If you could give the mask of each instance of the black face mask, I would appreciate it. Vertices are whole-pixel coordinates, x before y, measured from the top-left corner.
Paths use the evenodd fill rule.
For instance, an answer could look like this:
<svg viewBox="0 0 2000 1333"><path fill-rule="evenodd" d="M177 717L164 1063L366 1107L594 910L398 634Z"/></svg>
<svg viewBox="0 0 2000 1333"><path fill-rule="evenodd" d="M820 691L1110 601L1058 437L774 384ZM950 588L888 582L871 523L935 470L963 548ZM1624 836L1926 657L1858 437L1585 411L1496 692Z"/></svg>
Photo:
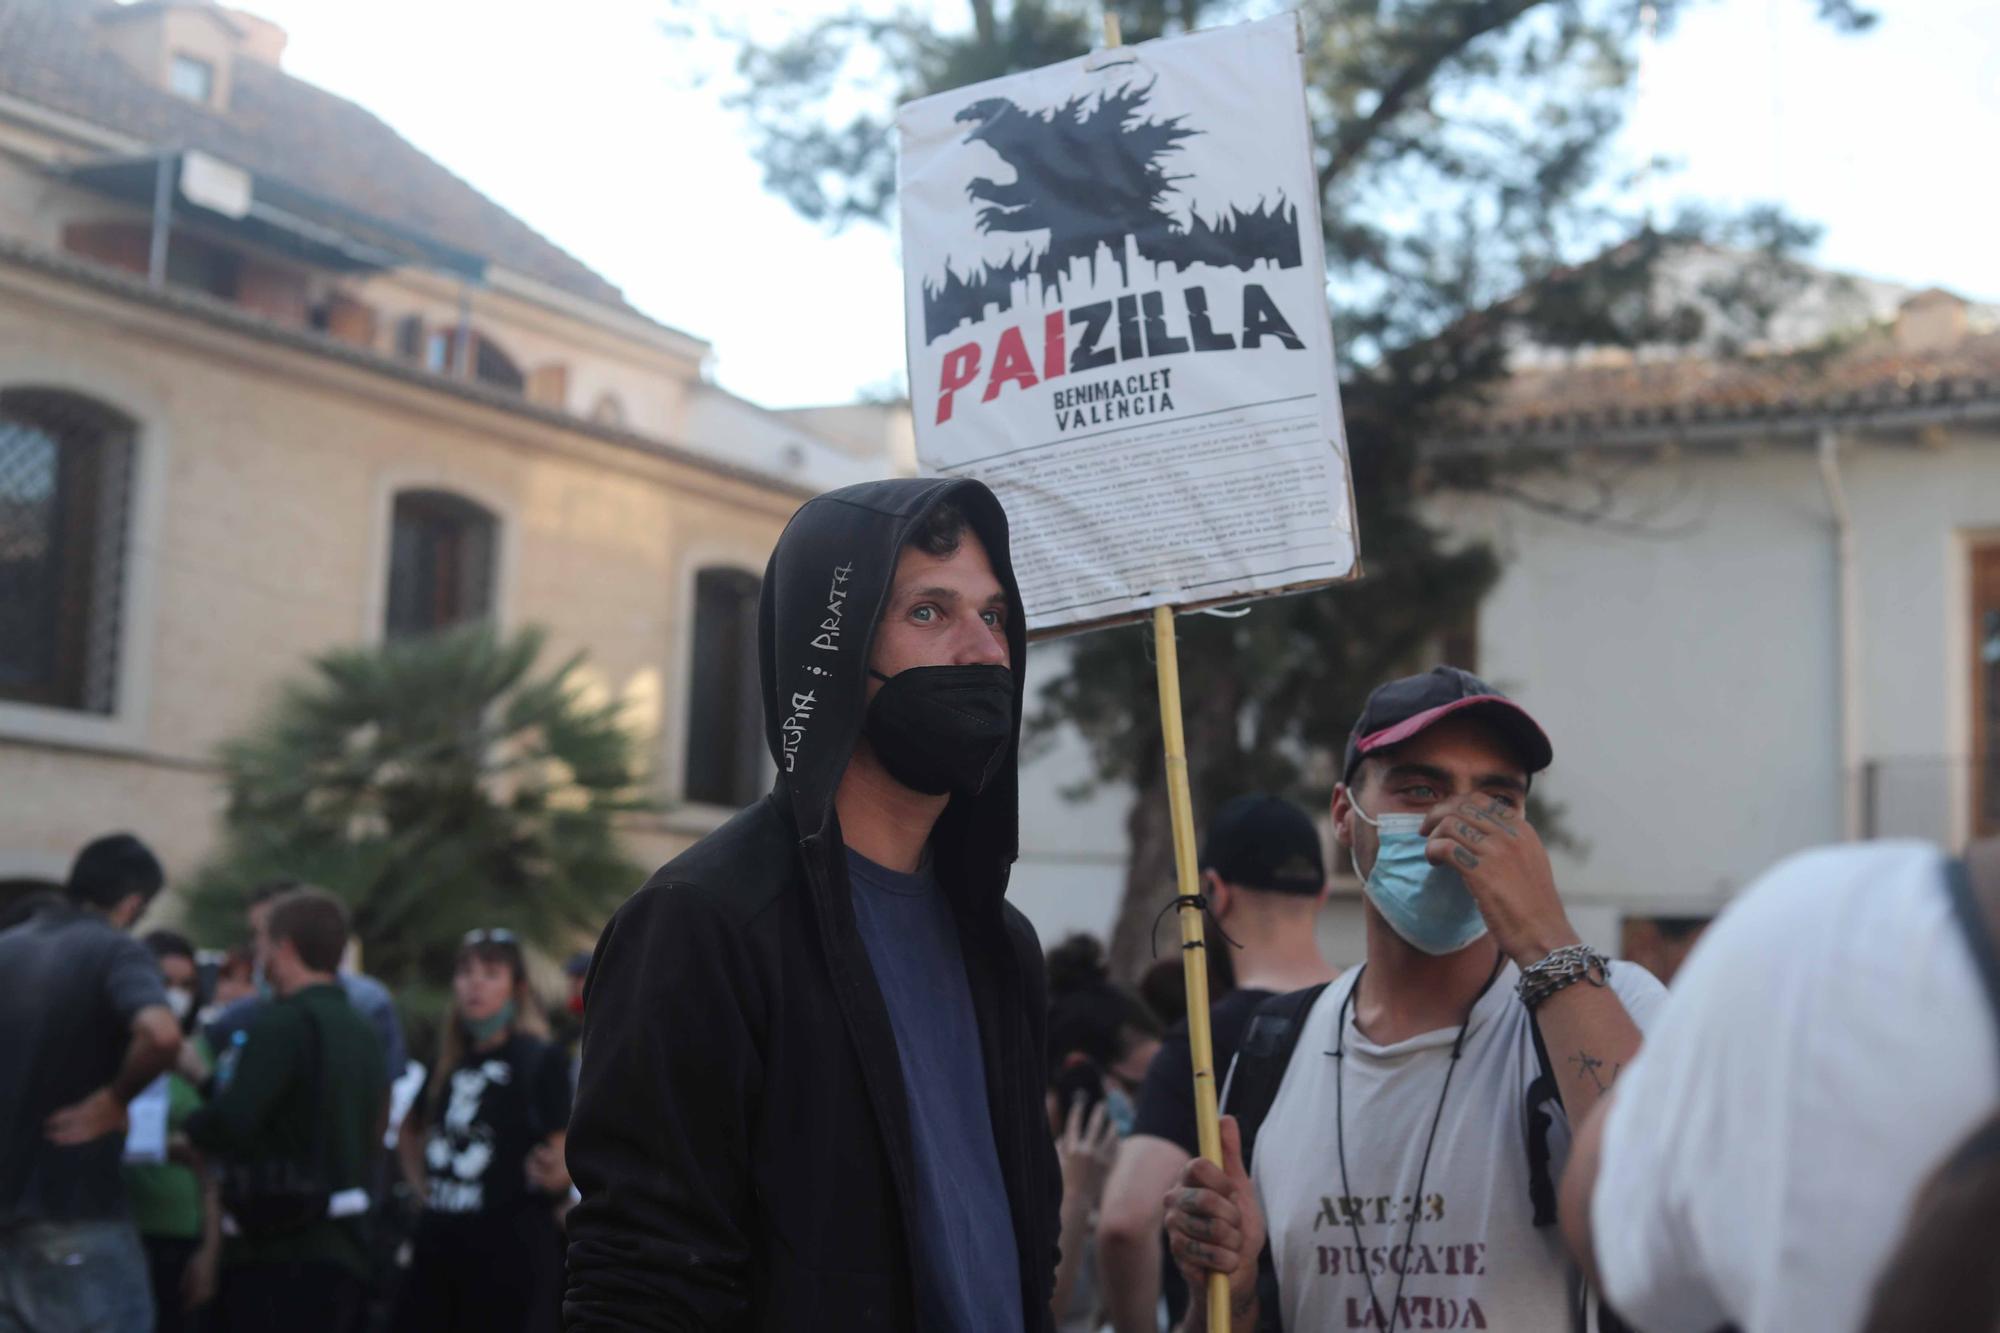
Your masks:
<svg viewBox="0 0 2000 1333"><path fill-rule="evenodd" d="M1008 755L1013 735L1015 686L1011 670L996 664L913 667L890 677L870 670L883 684L869 705L864 728L872 748L889 774L904 786L921 793L976 795L988 785Z"/></svg>

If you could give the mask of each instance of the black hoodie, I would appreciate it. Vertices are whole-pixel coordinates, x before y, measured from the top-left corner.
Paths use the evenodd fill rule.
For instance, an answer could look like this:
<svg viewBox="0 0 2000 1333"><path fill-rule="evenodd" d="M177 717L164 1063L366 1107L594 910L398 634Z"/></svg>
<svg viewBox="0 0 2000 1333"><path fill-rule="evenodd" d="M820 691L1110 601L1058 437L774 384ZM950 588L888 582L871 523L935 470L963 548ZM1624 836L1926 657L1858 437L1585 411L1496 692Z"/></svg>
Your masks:
<svg viewBox="0 0 2000 1333"><path fill-rule="evenodd" d="M582 1065L566 1154L582 1200L569 1215L568 1329L916 1330L914 1160L905 1089L887 1009L856 926L834 796L864 722L869 653L905 540L926 512L948 498L967 515L1016 611L1006 622L1015 676L1017 747L1025 642L1002 508L979 482L922 479L870 483L825 494L803 505L782 535L766 572L759 615L767 739L779 772L774 791L662 868L614 915L587 976ZM1061 1186L1043 1102L1044 994L1041 952L1031 925L1003 899L1017 844L1017 772L1012 758L978 798L953 797L932 836L933 866L956 914L981 1041L997 1155L1011 1207L1028 1330L1048 1330Z"/></svg>

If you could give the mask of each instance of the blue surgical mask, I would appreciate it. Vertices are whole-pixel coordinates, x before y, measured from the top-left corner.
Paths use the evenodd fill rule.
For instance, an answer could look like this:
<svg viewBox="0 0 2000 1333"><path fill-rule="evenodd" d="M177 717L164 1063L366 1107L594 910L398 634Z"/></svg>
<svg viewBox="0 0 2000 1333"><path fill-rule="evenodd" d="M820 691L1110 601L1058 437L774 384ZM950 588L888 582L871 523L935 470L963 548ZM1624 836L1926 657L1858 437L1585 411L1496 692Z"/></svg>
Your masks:
<svg viewBox="0 0 2000 1333"><path fill-rule="evenodd" d="M468 1033L475 1043L483 1043L512 1025L516 1015L516 1007L514 1001L510 999L495 1013L482 1019L463 1017L462 1021Z"/></svg>
<svg viewBox="0 0 2000 1333"><path fill-rule="evenodd" d="M1451 867L1434 865L1425 858L1427 840L1420 831L1425 815L1390 813L1371 819L1358 805L1353 806L1356 817L1378 829L1378 849L1375 862L1364 882L1364 890L1394 932L1417 950L1435 957L1455 953L1487 934L1488 926L1458 872ZM1359 877L1358 860L1353 862Z"/></svg>
<svg viewBox="0 0 2000 1333"><path fill-rule="evenodd" d="M1105 1093L1106 1118L1112 1123L1119 1137L1126 1137L1131 1134L1136 1122L1136 1108L1131 1098L1122 1088L1108 1087Z"/></svg>

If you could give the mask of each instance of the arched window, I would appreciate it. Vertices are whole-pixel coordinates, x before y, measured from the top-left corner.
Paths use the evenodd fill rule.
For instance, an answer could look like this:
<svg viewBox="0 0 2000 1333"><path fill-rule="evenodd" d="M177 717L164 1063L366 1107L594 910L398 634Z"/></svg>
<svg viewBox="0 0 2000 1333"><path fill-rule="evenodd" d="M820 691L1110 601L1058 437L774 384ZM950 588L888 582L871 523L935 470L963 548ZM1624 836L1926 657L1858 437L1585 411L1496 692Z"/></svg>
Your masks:
<svg viewBox="0 0 2000 1333"><path fill-rule="evenodd" d="M409 490L396 494L393 511L386 630L390 639L415 636L488 616L492 611L498 523L492 512L459 495L439 490Z"/></svg>
<svg viewBox="0 0 2000 1333"><path fill-rule="evenodd" d="M59 389L17 388L0 391L0 699L102 714L114 711L135 423L99 401Z"/></svg>
<svg viewBox="0 0 2000 1333"><path fill-rule="evenodd" d="M756 575L736 568L708 568L698 571L695 582L695 622L691 667L684 791L689 801L734 807L748 804L761 794L766 774L757 632L757 611L760 581Z"/></svg>

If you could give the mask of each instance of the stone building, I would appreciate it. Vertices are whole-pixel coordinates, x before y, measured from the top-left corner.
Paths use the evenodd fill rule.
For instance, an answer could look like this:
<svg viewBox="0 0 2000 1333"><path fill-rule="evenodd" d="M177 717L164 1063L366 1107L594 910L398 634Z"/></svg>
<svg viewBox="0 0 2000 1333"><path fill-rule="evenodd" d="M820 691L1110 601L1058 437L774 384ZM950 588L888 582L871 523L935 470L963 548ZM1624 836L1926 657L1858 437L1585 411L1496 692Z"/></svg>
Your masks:
<svg viewBox="0 0 2000 1333"><path fill-rule="evenodd" d="M479 618L549 627L555 651L589 650L595 687L628 703L666 811L632 831L636 860L661 860L768 783L755 690L714 684L754 679L754 603L763 563L786 517L811 492L909 467L907 418L866 406L774 413L726 393L708 379L709 345L636 311L612 284L431 160L362 108L286 74L280 29L204 0L0 0L0 884L57 876L80 842L113 828L132 828L184 872L209 848L219 801L214 754L314 652ZM689 706L698 675L722 706Z"/></svg>

